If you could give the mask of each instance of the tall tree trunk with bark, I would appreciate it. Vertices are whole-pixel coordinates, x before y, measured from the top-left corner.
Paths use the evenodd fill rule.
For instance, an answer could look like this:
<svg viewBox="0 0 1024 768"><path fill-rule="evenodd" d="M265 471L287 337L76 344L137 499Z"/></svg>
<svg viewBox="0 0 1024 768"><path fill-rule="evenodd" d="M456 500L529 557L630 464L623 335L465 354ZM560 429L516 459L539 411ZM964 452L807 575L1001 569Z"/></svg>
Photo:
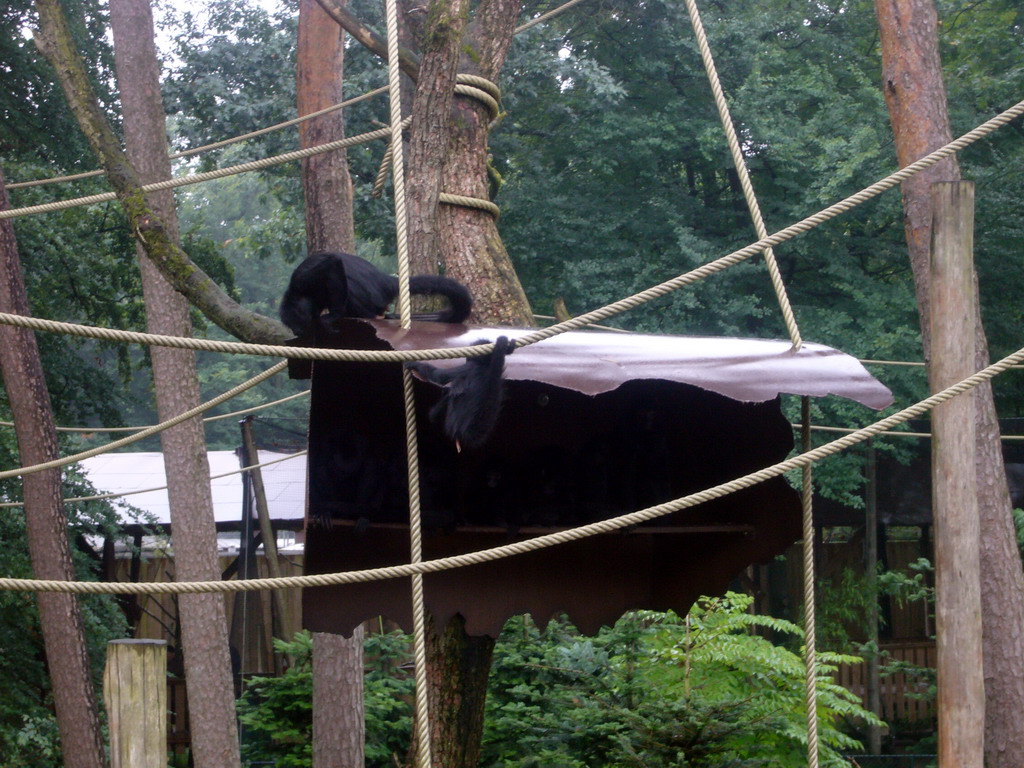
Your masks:
<svg viewBox="0 0 1024 768"><path fill-rule="evenodd" d="M472 286L476 303L474 315L479 321L490 324L528 326L533 325L533 317L523 289L499 234L496 221L492 215L479 209L443 204L437 208L440 253L448 274ZM489 199L487 142L492 118L487 106L475 99L457 95L454 106L453 127L441 176L443 192L483 199ZM519 0L484 0L477 7L463 37L459 73L483 77L496 83L505 61L521 6Z"/></svg>
<svg viewBox="0 0 1024 768"><path fill-rule="evenodd" d="M313 768L363 768L365 761L363 627L358 625L349 638L336 634L318 632L313 634Z"/></svg>
<svg viewBox="0 0 1024 768"><path fill-rule="evenodd" d="M347 153L344 148L324 155L313 156L302 161L302 175L306 209L307 251L311 253L322 251L342 251L352 253L355 249L352 201L353 190L347 164ZM342 80L344 56L343 32L314 0L300 0L297 51L297 111L301 117L342 101ZM299 124L300 147L304 148L345 138L344 112L338 110Z"/></svg>
<svg viewBox="0 0 1024 768"><path fill-rule="evenodd" d="M179 601L186 682L189 701L192 748L197 765L206 768L236 768L240 763L224 596L218 594L182 594ZM150 0L110 0L110 12L128 158L145 183L171 178ZM183 581L216 580L220 577L207 455L202 421L197 417L161 433L173 529L176 578ZM150 348L159 419L166 420L198 405L201 401L193 351L154 347ZM161 275L140 244L138 249L149 333L191 337L188 303ZM168 191L149 195L149 201L161 219L171 242L178 242L178 230L173 194Z"/></svg>
<svg viewBox="0 0 1024 768"><path fill-rule="evenodd" d="M40 593L37 599L46 656L60 736L64 765L68 768L103 768L105 761L95 693L88 661L83 621L79 602L74 594ZM13 416L20 457L23 467L59 458L56 428L35 336L31 330L2 325L0 329L0 369ZM23 477L23 494L29 552L34 575L37 579L74 581L75 577L67 533L67 519L64 513L60 468L30 474ZM9 219L0 221L0 311L26 316L30 313L13 226ZM3 176L0 170L0 210L10 208Z"/></svg>
<svg viewBox="0 0 1024 768"><path fill-rule="evenodd" d="M431 616L427 628L427 652L432 754L435 765L447 768L475 768L479 764L488 678L496 639L486 635L470 637L465 630L465 622L461 615L455 615L445 627L437 627Z"/></svg>
<svg viewBox="0 0 1024 768"><path fill-rule="evenodd" d="M406 16L401 28L413 33L418 51L400 50L400 68L417 82L406 165L408 226L413 273L435 272L440 266L446 274L467 284L474 296L474 320L488 324L529 326L533 321L530 306L499 235L495 218L485 211L439 203L442 192L488 200L487 143L492 115L487 105L473 98L454 94L456 73L472 74L496 82L507 53L521 4L515 0L482 0L469 19L469 3L464 0L434 0L426 4L399 3ZM487 677L495 639L467 636L460 616L441 628L430 622L427 651L432 721L432 746L437 764L450 768L470 768L478 763ZM364 46L386 59L386 42L348 11L340 0L316 0L327 13Z"/></svg>
<svg viewBox="0 0 1024 768"><path fill-rule="evenodd" d="M1019 726L1019 713L1024 711L1024 669L1019 660L1024 657L1024 575L1013 526L998 425L991 387L986 383L976 390L977 434L976 469L980 520L981 586L986 702L985 749L988 768L1018 768L1024 764L1024 733ZM938 49L937 15L933 0L876 0L882 50L883 90L893 127L899 165L905 166L952 140ZM931 233L930 187L933 182L960 180L960 171L955 159L948 159L902 184L905 228L920 313L925 358L930 361L928 282L928 252ZM976 319L976 359L978 369L990 363L987 342L979 310Z"/></svg>
<svg viewBox="0 0 1024 768"><path fill-rule="evenodd" d="M363 630L360 625L349 638L327 633L313 633L313 768L361 768L364 764L365 727L363 701ZM308 253L328 251L355 252L352 188L346 150L304 159L302 169ZM300 0L297 53L297 108L300 116L325 108L342 100L344 55L344 33L314 0ZM344 138L345 126L343 112L339 110L300 125L300 146L304 147Z"/></svg>
<svg viewBox="0 0 1024 768"><path fill-rule="evenodd" d="M529 304L500 237L494 216L482 210L439 203L436 198L441 192L488 200L487 143L492 116L487 106L473 97L451 94L455 73L481 76L495 83L504 63L521 5L517 0L484 0L477 4L471 18L467 17L469 3L464 0L436 0L406 8L418 18L407 27L416 31L421 55L403 48L400 52L401 70L418 81L406 170L410 241L413 272L434 272L439 264L449 276L468 284L474 296L474 318L482 323L525 326L533 323ZM386 59L386 42L344 8L340 0L316 0L327 13L364 46Z"/></svg>

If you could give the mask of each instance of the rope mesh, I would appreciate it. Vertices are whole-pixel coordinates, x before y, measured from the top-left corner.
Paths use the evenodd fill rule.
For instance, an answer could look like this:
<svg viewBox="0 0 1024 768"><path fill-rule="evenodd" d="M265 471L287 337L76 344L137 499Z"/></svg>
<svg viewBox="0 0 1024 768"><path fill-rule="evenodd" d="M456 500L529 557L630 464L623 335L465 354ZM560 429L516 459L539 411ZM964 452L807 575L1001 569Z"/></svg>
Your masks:
<svg viewBox="0 0 1024 768"><path fill-rule="evenodd" d="M609 519L489 549L410 564L328 574L230 581L151 583L128 583L80 582L0 578L0 588L14 591L145 594L203 592L222 592L326 586L367 582L437 572L500 559L627 528L714 500L825 459L907 421L918 417L935 407L991 379L1024 360L1024 347L1012 354L938 393L854 432L794 457L736 479L672 501Z"/></svg>

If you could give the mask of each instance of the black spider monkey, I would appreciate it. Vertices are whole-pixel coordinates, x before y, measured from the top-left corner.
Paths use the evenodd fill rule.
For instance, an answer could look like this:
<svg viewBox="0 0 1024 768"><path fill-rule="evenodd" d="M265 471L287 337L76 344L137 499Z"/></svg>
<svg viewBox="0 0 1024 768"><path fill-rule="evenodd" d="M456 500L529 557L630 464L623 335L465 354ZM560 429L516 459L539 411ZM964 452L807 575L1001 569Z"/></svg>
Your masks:
<svg viewBox="0 0 1024 768"><path fill-rule="evenodd" d="M282 300L280 314L282 321L298 337L309 333L323 310L328 310L328 317L375 318L383 316L398 294L398 278L385 273L363 258L345 253L322 252L310 255L295 268ZM434 275L418 275L410 278L410 292L417 295L441 295L448 299L450 307L439 312L415 314L413 319L451 323L465 322L472 308L472 299L464 285L450 278Z"/></svg>
<svg viewBox="0 0 1024 768"><path fill-rule="evenodd" d="M329 319L344 317L372 319L383 316L398 294L398 280L360 257L345 253L322 252L310 255L295 268L281 302L280 315L283 323L299 337L310 334L323 310L327 310ZM485 442L496 423L503 395L502 375L505 356L515 348L514 343L501 336L492 355L470 359L459 368L443 370L425 363L409 364L423 378L446 387L444 395L430 413L435 420L443 420L446 433L459 446L476 447ZM460 324L467 319L472 309L472 298L464 285L450 278L433 275L418 275L410 278L410 292L419 295L441 295L448 299L449 307L439 312L415 314L413 319Z"/></svg>
<svg viewBox="0 0 1024 768"><path fill-rule="evenodd" d="M443 369L424 362L409 362L405 365L425 380L443 386L444 392L440 400L429 412L434 421L443 423L444 431L455 443L458 449L479 447L486 441L496 424L504 395L503 374L506 356L515 350L515 342L502 335L496 340L494 349L489 355L467 358L466 362L458 367ZM478 340L473 344L487 344L488 340Z"/></svg>

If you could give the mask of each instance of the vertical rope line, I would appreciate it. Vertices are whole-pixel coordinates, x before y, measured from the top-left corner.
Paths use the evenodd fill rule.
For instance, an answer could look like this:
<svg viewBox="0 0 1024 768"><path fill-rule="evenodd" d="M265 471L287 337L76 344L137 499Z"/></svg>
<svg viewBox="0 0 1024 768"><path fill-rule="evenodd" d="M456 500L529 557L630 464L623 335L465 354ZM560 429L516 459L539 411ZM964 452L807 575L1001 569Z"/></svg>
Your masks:
<svg viewBox="0 0 1024 768"><path fill-rule="evenodd" d="M803 522L803 579L805 618L806 713L808 737L807 741L808 763L809 768L818 768L818 731L816 681L816 637L815 614L814 549L815 540L812 501L812 462L802 467L802 490L801 495ZM811 427L810 398L804 395L801 399L801 421L802 452L811 450Z"/></svg>
<svg viewBox="0 0 1024 768"><path fill-rule="evenodd" d="M409 262L405 195L398 43L398 17L396 0L385 0L387 32L391 138L390 143L395 207L399 289L398 304L402 327L409 328L411 324L411 307L409 285ZM416 689L417 768L432 767L427 667L426 662L426 625L422 573L411 576L412 608L414 624L414 654ZM410 563L422 563L422 540L418 456L415 411L411 371L402 366L408 461L410 554Z"/></svg>
<svg viewBox="0 0 1024 768"><path fill-rule="evenodd" d="M686 0L688 11L711 87L730 151L754 226L759 240L768 235L728 107L724 95L695 0ZM772 284L794 349L802 347L802 340L772 248L767 246L763 251Z"/></svg>

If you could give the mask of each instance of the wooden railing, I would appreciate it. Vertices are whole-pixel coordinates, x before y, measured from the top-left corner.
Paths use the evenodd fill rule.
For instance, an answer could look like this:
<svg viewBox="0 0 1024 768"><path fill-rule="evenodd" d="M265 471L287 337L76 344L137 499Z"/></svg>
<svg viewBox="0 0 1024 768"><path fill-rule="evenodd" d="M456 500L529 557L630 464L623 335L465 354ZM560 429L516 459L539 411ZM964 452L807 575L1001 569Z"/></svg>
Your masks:
<svg viewBox="0 0 1024 768"><path fill-rule="evenodd" d="M927 690L927 683L913 678L902 672L883 675L880 682L881 718L887 722L916 723L932 719L935 715L935 700L924 700L918 697ZM898 660L920 667L935 668L936 651L934 642L912 642L882 645L881 649L889 660ZM867 707L867 663L854 665L841 665L837 673L837 682L860 697L863 705Z"/></svg>

